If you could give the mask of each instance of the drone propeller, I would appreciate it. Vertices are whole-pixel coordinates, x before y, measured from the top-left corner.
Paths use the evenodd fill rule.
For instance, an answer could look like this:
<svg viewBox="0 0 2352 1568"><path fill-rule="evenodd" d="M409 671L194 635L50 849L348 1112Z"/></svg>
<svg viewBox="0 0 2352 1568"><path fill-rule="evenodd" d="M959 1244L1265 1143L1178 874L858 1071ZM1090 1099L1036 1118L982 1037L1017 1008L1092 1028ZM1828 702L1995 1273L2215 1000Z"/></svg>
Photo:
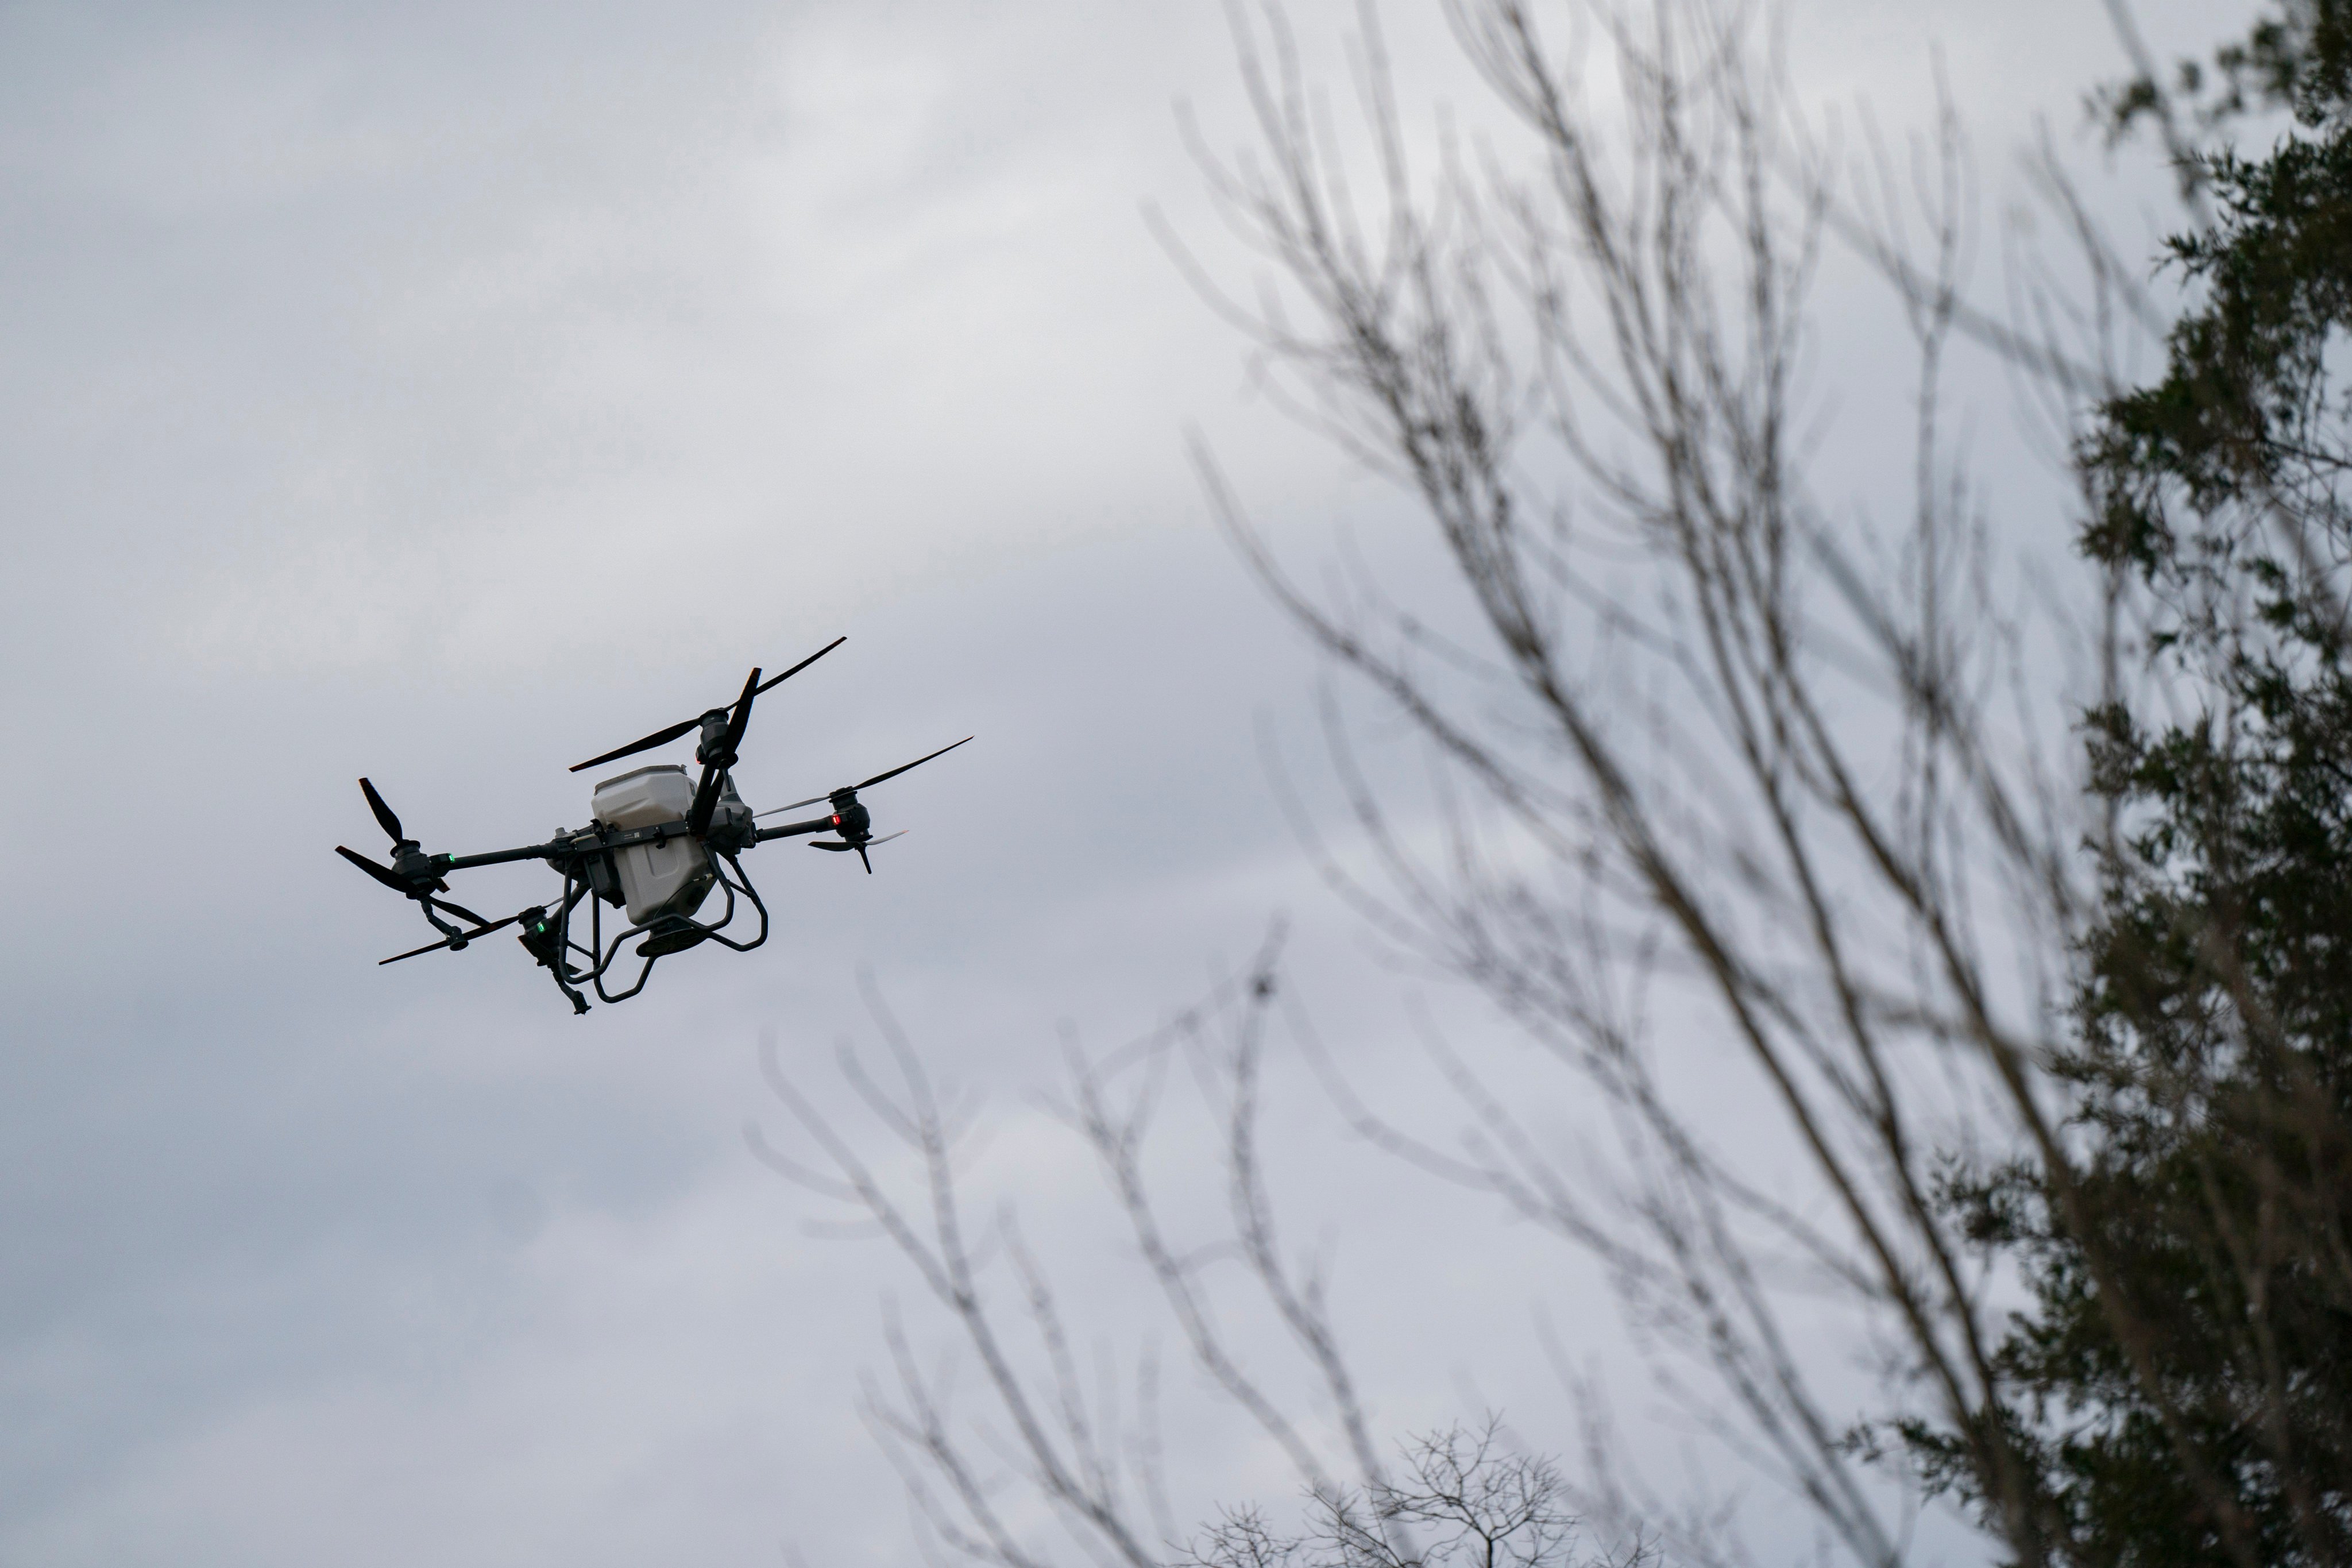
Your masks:
<svg viewBox="0 0 2352 1568"><path fill-rule="evenodd" d="M741 696L733 707L733 714L716 748L705 760L704 772L688 819L689 833L698 839L707 834L725 775L737 760L737 748L746 730L755 699L761 688L759 681L761 670L755 666L748 677Z"/></svg>
<svg viewBox="0 0 2352 1568"><path fill-rule="evenodd" d="M399 819L368 779L362 776L359 783L376 819L396 846L407 840Z"/></svg>
<svg viewBox="0 0 2352 1568"><path fill-rule="evenodd" d="M714 709L656 731L635 742L572 766L569 771L577 772L625 757L668 743L699 726L712 712L726 712L727 709ZM750 686L738 705L748 703L750 698L769 689L813 664L847 639L840 637L785 671L763 682Z"/></svg>
<svg viewBox="0 0 2352 1568"><path fill-rule="evenodd" d="M407 837L400 820L368 778L362 777L358 782L376 820L393 842L394 867L387 868L339 846L338 852L378 880L407 896L418 896L425 888L446 892L446 883L425 868L419 842Z"/></svg>
<svg viewBox="0 0 2352 1568"><path fill-rule="evenodd" d="M910 770L968 742L973 737L968 736L962 740L902 765L874 776L856 784L835 791L828 795L821 795L758 814L763 816L797 809L842 795L852 795Z"/></svg>
<svg viewBox="0 0 2352 1568"><path fill-rule="evenodd" d="M442 949L461 950L477 939L518 921L545 915L544 907L534 906L510 917L493 922L482 922L479 916L469 916L478 922L477 928L378 962L380 966Z"/></svg>
<svg viewBox="0 0 2352 1568"><path fill-rule="evenodd" d="M486 923L486 917L448 901L431 898L428 901L435 907L478 924Z"/></svg>
<svg viewBox="0 0 2352 1568"><path fill-rule="evenodd" d="M412 896L415 890L412 884L387 868L341 846L336 846L336 852L355 866L383 884L405 896Z"/></svg>
<svg viewBox="0 0 2352 1568"><path fill-rule="evenodd" d="M866 857L866 849L905 836L908 830L904 829L883 837L845 842L813 839L809 841L810 847L835 852L856 851L859 856L867 874L871 876L873 869L870 860Z"/></svg>
<svg viewBox="0 0 2352 1568"><path fill-rule="evenodd" d="M413 881L389 868L341 846L336 846L336 852L373 878L405 897L418 897L425 888L446 891L446 883L436 878L427 881ZM450 905L440 905L456 912L464 912ZM431 900L439 905L440 900Z"/></svg>

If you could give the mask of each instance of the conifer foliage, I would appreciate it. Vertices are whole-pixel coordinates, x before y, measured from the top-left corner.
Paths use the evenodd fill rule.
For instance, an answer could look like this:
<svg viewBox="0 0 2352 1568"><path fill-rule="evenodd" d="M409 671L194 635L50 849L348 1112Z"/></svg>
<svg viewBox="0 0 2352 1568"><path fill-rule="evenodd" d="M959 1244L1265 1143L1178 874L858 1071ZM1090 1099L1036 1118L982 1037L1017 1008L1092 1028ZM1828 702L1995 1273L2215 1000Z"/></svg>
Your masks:
<svg viewBox="0 0 2352 1568"><path fill-rule="evenodd" d="M2028 1458L2042 1504L2034 1536L2047 1560L2083 1564L2312 1564L2352 1561L2352 642L2347 588L2352 554L2352 391L2344 359L2352 307L2352 10L2338 0L2298 0L2165 93L2142 79L2106 99L2118 132L2174 109L2209 144L2185 152L2179 172L2200 221L2168 243L2168 261L2196 291L2170 332L2163 375L2100 406L2079 452L2096 507L2084 549L2144 591L2150 686L2086 715L2093 784L2116 828L2102 851L2105 903L2083 952L2076 1038L2055 1066L2073 1089L2076 1162L2029 1161L1953 1183L1949 1194L1977 1237L2021 1263L2032 1300L2000 1349L2005 1447ZM1987 1437L1917 1421L1906 1433L1931 1481L1982 1503L1993 1492L1977 1460ZM2289 110L2292 122L2258 153L2231 144L2262 110Z"/></svg>

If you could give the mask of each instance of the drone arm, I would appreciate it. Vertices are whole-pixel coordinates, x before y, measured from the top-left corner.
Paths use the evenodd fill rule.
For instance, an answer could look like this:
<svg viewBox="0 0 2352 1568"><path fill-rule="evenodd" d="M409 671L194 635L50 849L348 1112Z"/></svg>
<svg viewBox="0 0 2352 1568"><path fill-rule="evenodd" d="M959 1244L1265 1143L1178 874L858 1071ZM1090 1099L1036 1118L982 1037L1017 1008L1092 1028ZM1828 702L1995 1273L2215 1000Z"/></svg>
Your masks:
<svg viewBox="0 0 2352 1568"><path fill-rule="evenodd" d="M431 856L430 865L436 873L524 860L544 860L559 863L588 858L606 851L639 844L662 844L673 838L694 836L691 823L682 818L625 830L600 828L533 846L467 856Z"/></svg>
<svg viewBox="0 0 2352 1568"><path fill-rule="evenodd" d="M432 858L433 868L437 872L465 869L488 865L549 858L572 848L569 842L558 841L519 848L464 856L435 855Z"/></svg>
<svg viewBox="0 0 2352 1568"><path fill-rule="evenodd" d="M756 835L755 842L763 842L774 839L812 835L835 830L837 819L831 815L822 817L761 829Z"/></svg>

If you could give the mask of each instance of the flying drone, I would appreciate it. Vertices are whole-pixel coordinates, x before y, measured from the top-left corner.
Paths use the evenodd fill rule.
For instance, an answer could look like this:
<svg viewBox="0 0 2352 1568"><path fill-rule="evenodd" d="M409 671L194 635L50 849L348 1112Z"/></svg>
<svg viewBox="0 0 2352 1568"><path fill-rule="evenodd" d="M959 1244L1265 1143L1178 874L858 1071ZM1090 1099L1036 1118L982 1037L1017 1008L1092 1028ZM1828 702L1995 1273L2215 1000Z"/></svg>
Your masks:
<svg viewBox="0 0 2352 1568"><path fill-rule="evenodd" d="M755 814L740 798L731 774L756 698L840 647L845 637L766 681L754 667L737 699L572 767L574 773L667 745L698 729L698 781L681 764L656 764L628 771L594 785L591 825L528 847L469 855L426 854L366 777L358 781L374 816L393 841L390 867L338 845L337 853L383 885L413 901L443 939L379 962L384 965L439 951L456 952L502 928L520 925L519 942L553 978L578 1015L589 1011L583 987L609 1005L638 994L658 960L709 941L740 952L761 946L768 935L768 912L738 858L759 843L807 837L813 848L856 854L871 875L870 850L904 834L875 837L860 793L967 743L971 737L831 793ZM564 879L561 899L494 921L445 899L450 871L541 859ZM609 991L605 981L632 938L642 963L626 990ZM726 934L736 918L739 896L759 913L758 933L744 941ZM824 816L761 828L757 819L824 803ZM606 904L625 911L626 924L607 942L601 928ZM715 889L724 894L724 910L714 922L694 918ZM584 944L576 934L576 913L584 903L589 929Z"/></svg>

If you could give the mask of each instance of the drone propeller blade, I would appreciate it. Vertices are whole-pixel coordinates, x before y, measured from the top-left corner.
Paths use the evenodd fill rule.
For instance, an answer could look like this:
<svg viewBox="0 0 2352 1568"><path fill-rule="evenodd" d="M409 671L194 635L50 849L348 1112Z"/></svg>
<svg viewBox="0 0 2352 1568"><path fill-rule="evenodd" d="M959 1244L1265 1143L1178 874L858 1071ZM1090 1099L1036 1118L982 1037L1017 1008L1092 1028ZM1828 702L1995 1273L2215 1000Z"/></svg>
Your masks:
<svg viewBox="0 0 2352 1568"><path fill-rule="evenodd" d="M688 820L690 834L698 838L707 832L717 804L720 784L737 759L737 748L745 731L758 690L761 668L752 668L717 751L707 763Z"/></svg>
<svg viewBox="0 0 2352 1568"><path fill-rule="evenodd" d="M403 842L406 839L400 821L368 779L362 776L358 781L376 819L395 845Z"/></svg>
<svg viewBox="0 0 2352 1568"><path fill-rule="evenodd" d="M912 762L870 778L853 787L858 790L862 790L901 773L955 749L967 742L974 737L967 736L962 740L928 754Z"/></svg>
<svg viewBox="0 0 2352 1568"><path fill-rule="evenodd" d="M383 884L405 896L413 896L416 891L415 886L391 869L341 846L337 846L337 853Z"/></svg>
<svg viewBox="0 0 2352 1568"><path fill-rule="evenodd" d="M701 721L698 716L666 728L632 743L572 766L568 771L575 773L665 744L697 728Z"/></svg>
<svg viewBox="0 0 2352 1568"><path fill-rule="evenodd" d="M705 715L698 714L693 718L666 728L630 744L574 765L568 771L578 772L668 743L698 727ZM846 640L844 636L781 674L751 687L735 707L753 696L769 689L817 661Z"/></svg>
<svg viewBox="0 0 2352 1568"><path fill-rule="evenodd" d="M720 757L722 769L733 766L738 748L747 729L756 697L762 689L759 681L761 668L754 667L748 677L744 691L734 707L731 720L723 738Z"/></svg>
<svg viewBox="0 0 2352 1568"><path fill-rule="evenodd" d="M902 765L835 793L855 793L896 776L955 749L975 738L968 735L962 740ZM831 799L829 795L811 798L759 814L764 816L797 809Z"/></svg>
<svg viewBox="0 0 2352 1568"><path fill-rule="evenodd" d="M446 948L458 948L503 927L513 924L524 917L519 914L497 921L479 925L477 929L380 961L379 966Z"/></svg>
<svg viewBox="0 0 2352 1568"><path fill-rule="evenodd" d="M902 830L885 837L856 842L840 842L829 840L809 840L809 847L834 852L856 851L867 874L872 875L873 868L866 853L868 848L904 836L908 830Z"/></svg>
<svg viewBox="0 0 2352 1568"><path fill-rule="evenodd" d="M448 889L446 882L436 876L421 882L410 880L395 871L338 845L337 852L383 883L407 897L419 897L426 888L445 892Z"/></svg>
<svg viewBox="0 0 2352 1568"><path fill-rule="evenodd" d="M780 674L761 683L755 689L753 695L764 692L810 666L846 641L845 636L837 638L832 643Z"/></svg>
<svg viewBox="0 0 2352 1568"><path fill-rule="evenodd" d="M436 908L478 924L488 923L486 917L446 900L433 898L430 902Z"/></svg>

